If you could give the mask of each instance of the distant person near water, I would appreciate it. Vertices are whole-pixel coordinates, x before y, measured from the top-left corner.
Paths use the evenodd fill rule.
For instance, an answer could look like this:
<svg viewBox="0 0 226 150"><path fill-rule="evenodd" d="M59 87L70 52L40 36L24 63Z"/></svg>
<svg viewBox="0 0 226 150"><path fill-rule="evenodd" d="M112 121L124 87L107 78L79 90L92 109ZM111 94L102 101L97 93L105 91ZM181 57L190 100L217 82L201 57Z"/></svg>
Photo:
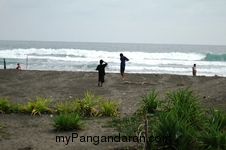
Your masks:
<svg viewBox="0 0 226 150"><path fill-rule="evenodd" d="M194 64L192 68L192 72L193 76L196 76L197 71L196 66L196 64Z"/></svg>
<svg viewBox="0 0 226 150"><path fill-rule="evenodd" d="M4 58L4 69L6 69L6 62Z"/></svg>
<svg viewBox="0 0 226 150"><path fill-rule="evenodd" d="M100 60L100 64L97 66L96 70L98 70L99 77L98 78L98 86L101 87L102 87L105 80L104 81L105 72L105 68L108 64L108 63L102 60Z"/></svg>
<svg viewBox="0 0 226 150"><path fill-rule="evenodd" d="M19 63L18 62L16 69L21 69L21 67Z"/></svg>
<svg viewBox="0 0 226 150"><path fill-rule="evenodd" d="M128 61L130 60L121 53L120 56L121 63L120 66L120 70L122 78L123 81L124 79L124 75L126 63L126 61Z"/></svg>

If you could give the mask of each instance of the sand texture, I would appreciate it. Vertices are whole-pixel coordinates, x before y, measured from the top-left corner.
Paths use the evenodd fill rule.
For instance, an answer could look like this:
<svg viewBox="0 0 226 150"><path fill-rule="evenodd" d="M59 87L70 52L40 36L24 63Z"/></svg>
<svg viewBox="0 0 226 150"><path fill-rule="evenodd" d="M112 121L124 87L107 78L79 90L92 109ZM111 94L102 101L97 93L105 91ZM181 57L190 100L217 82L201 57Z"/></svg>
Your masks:
<svg viewBox="0 0 226 150"><path fill-rule="evenodd" d="M190 87L190 90L193 90L195 94L202 98L202 105L209 108L210 106L226 108L226 78L214 76L215 77L195 76L170 75L148 74L125 74L125 81L121 80L120 74L112 73L106 73L104 87L98 87L97 82L98 75L97 72L74 72L52 71L36 71L14 70L0 70L0 97L7 97L12 102L27 103L28 99L33 99L37 96L44 98L53 98L53 108L54 106L55 102L84 97L84 92L88 91L95 92L95 95L103 95L103 97L112 100L120 101L121 103L119 107L120 116L132 115L140 106L140 92L149 92L154 88L159 94L159 99L164 98L166 93L181 88ZM79 136L84 135L94 136L111 135L117 131L113 128L104 128L102 127L109 118L109 117L92 118L87 120L85 125L84 130L65 132L56 132L52 126L53 121L49 114L38 115L32 116L28 114L0 114L0 123L5 126L2 130L3 134L0 138L0 149L3 150L32 149L37 150L45 150L49 149L62 150L66 149L71 150L90 149L94 150L103 149L111 149L122 146L129 143L100 143L96 146L91 142L80 142L77 140L68 143L68 145L64 142L55 142L55 135L70 135L77 132Z"/></svg>

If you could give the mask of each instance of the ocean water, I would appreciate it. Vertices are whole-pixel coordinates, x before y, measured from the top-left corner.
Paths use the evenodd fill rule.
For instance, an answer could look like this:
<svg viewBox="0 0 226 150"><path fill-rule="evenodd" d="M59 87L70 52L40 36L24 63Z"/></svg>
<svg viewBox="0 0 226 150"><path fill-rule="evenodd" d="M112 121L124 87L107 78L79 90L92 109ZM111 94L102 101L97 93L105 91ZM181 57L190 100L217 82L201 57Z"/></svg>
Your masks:
<svg viewBox="0 0 226 150"><path fill-rule="evenodd" d="M7 69L16 68L16 64L19 62L24 70L46 70L69 71L95 71L96 67L99 63L99 60L102 59L107 62L106 72L119 73L120 61L119 54L123 53L130 61L126 63L126 73L137 73L160 74L165 74L192 75L192 68L193 64L197 64L197 75L204 76L212 76L217 75L226 77L226 46L222 45L187 45L165 44L148 44L126 43L97 43L75 42L43 42L21 41L0 41L0 69L4 68L3 60L6 59Z"/></svg>

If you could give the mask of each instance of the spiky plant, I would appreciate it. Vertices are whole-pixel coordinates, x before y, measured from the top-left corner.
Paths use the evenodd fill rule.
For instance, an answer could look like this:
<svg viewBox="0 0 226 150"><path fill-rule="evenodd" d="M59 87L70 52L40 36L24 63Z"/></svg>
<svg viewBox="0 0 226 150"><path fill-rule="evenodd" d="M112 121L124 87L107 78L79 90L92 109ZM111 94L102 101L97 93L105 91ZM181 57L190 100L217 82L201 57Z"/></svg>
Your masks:
<svg viewBox="0 0 226 150"><path fill-rule="evenodd" d="M153 89L149 94L145 93L142 93L142 97L141 95L142 101L143 102L142 105L143 109L147 111L149 113L155 113L156 110L159 104L160 104L158 100L157 99L157 95L159 94L155 93L155 89Z"/></svg>
<svg viewBox="0 0 226 150"><path fill-rule="evenodd" d="M104 116L117 116L118 114L118 108L119 102L112 101L106 100L101 102L100 103L100 114Z"/></svg>
<svg viewBox="0 0 226 150"><path fill-rule="evenodd" d="M89 93L91 92L86 91L84 95L86 96L82 99L77 101L80 103L81 109L81 114L84 116L90 117L91 116L97 116L98 114L97 105L99 101L99 100L103 97L99 95L97 96L96 97L94 93Z"/></svg>
<svg viewBox="0 0 226 150"><path fill-rule="evenodd" d="M180 119L184 119L186 120L193 125L200 129L201 127L202 129L203 121L204 109L198 105L201 100L200 99L198 96L194 96L193 91L191 91L187 88L183 89L179 89L178 91L167 93L167 96L169 100L168 110L166 111L174 111L175 113L179 118Z"/></svg>
<svg viewBox="0 0 226 150"><path fill-rule="evenodd" d="M210 128L207 130L202 131L200 134L199 140L202 142L204 148L207 149L217 149L222 150L226 149L226 133L222 131L220 131L217 124L212 124L208 127Z"/></svg>
<svg viewBox="0 0 226 150"><path fill-rule="evenodd" d="M180 149L184 149L193 148L197 146L197 142L196 138L198 132L197 131L203 128L205 120L204 114L204 110L197 104L200 102L200 98L196 96L194 96L192 91L191 91L187 88L183 89L179 89L178 91L172 92L167 93L168 102L170 102L166 106L165 112L160 113L157 124L153 125L155 132L154 132L156 136L167 136L171 137L171 142L157 142L156 144L159 148L163 148Z"/></svg>
<svg viewBox="0 0 226 150"><path fill-rule="evenodd" d="M10 101L9 103L7 96L6 98L0 97L0 113L8 113L10 110Z"/></svg>
<svg viewBox="0 0 226 150"><path fill-rule="evenodd" d="M54 124L53 125L57 131L67 131L79 129L82 129L82 127L84 124L85 123L81 122L81 116L80 118L79 114L71 113L73 114L64 114L62 113L58 116L53 117Z"/></svg>
<svg viewBox="0 0 226 150"><path fill-rule="evenodd" d="M51 108L49 108L50 103L51 105L52 100L47 98L45 99L42 98L38 96L37 95L35 100L29 99L29 100L26 107L26 111L29 113L31 113L31 115L36 115L38 113L40 115L45 112L48 113L48 112L52 112Z"/></svg>
<svg viewBox="0 0 226 150"><path fill-rule="evenodd" d="M74 112L73 113L81 114L82 110L81 112L81 105L79 101L79 99L76 99L72 101L71 104L74 108Z"/></svg>
<svg viewBox="0 0 226 150"><path fill-rule="evenodd" d="M107 127L113 127L117 128L119 132L123 135L128 136L136 136L137 127L142 123L143 123L143 118L141 116L137 115L131 115L133 116L119 117L114 117L108 121L106 125L104 126Z"/></svg>
<svg viewBox="0 0 226 150"><path fill-rule="evenodd" d="M61 102L57 102L56 105L56 110L58 114L63 113L80 113L80 103L76 100L72 101L65 101L65 102L64 104L61 100Z"/></svg>
<svg viewBox="0 0 226 150"><path fill-rule="evenodd" d="M213 108L211 108L208 114L209 115L209 119L206 125L206 127L200 134L199 140L200 139L202 143L204 148L207 149L226 149L226 113L222 110L217 110Z"/></svg>
<svg viewBox="0 0 226 150"><path fill-rule="evenodd" d="M3 126L0 122L0 132L1 130L3 127Z"/></svg>
<svg viewBox="0 0 226 150"><path fill-rule="evenodd" d="M190 148L195 145L195 134L196 130L186 121L188 120L180 119L179 119L177 115L173 112L164 112L166 113L161 113L158 118L158 123L157 125L153 125L153 127L155 131L155 136L158 136L162 138L162 140L160 141L155 142L156 146L161 149L167 148L176 149L188 149L189 146Z"/></svg>
<svg viewBox="0 0 226 150"><path fill-rule="evenodd" d="M3 127L3 126L0 122L0 140L2 136L1 134L3 133L1 131Z"/></svg>
<svg viewBox="0 0 226 150"><path fill-rule="evenodd" d="M226 132L226 112L220 109L214 109L213 106L210 110L209 114L210 118L209 119L209 123L213 124L217 124L219 128L219 130L224 131Z"/></svg>
<svg viewBox="0 0 226 150"><path fill-rule="evenodd" d="M11 103L9 110L10 108L10 112L17 113L24 112L23 105L24 104Z"/></svg>

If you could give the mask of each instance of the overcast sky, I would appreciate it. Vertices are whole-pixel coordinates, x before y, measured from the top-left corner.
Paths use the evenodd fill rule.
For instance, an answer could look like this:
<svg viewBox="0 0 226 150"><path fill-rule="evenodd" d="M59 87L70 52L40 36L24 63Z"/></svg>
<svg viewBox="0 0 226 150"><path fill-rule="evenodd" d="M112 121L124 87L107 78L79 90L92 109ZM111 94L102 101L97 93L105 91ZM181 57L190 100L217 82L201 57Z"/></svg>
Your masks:
<svg viewBox="0 0 226 150"><path fill-rule="evenodd" d="M226 0L0 0L0 40L21 40L44 41L59 41L82 42L109 42L132 43L174 44L191 44L226 45Z"/></svg>

